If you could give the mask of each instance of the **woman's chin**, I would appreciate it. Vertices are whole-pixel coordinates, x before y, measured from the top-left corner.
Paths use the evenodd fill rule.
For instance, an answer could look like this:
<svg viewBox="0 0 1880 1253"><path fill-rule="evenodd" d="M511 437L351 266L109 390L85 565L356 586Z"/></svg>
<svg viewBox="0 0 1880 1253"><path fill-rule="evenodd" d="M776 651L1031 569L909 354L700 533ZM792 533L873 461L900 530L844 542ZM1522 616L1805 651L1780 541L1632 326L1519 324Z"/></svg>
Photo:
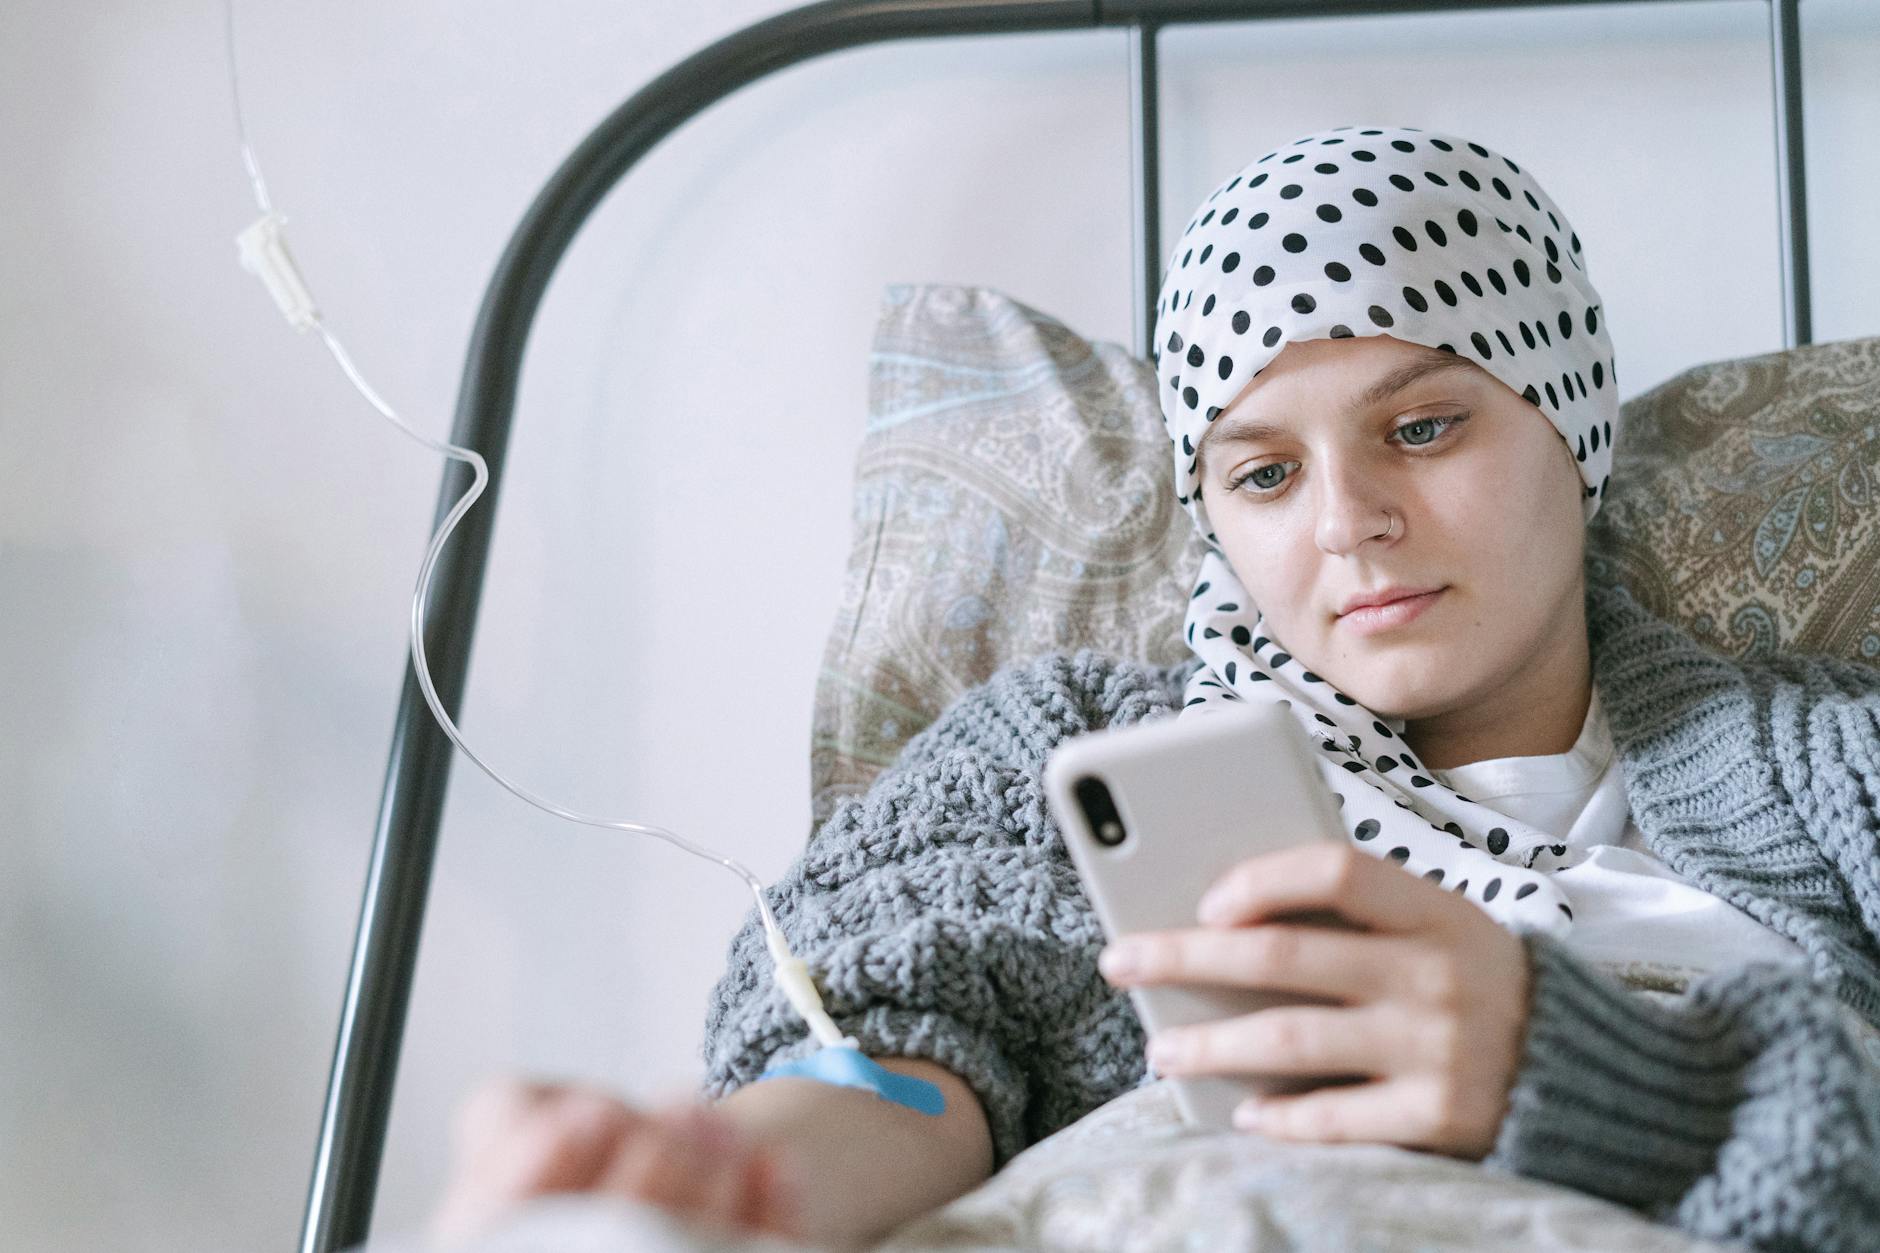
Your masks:
<svg viewBox="0 0 1880 1253"><path fill-rule="evenodd" d="M1336 688L1382 719L1411 722L1453 707L1463 689L1465 659L1448 649L1405 650L1396 656L1355 659L1345 669L1348 681L1341 683L1327 675Z"/></svg>

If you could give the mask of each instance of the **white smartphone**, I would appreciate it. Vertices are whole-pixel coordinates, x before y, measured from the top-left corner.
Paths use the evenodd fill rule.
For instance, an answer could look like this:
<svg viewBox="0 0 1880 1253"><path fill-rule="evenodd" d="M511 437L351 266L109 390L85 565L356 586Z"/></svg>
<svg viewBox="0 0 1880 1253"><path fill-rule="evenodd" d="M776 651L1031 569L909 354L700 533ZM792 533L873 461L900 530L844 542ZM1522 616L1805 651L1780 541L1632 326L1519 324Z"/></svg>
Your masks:
<svg viewBox="0 0 1880 1253"><path fill-rule="evenodd" d="M1307 738L1286 708L1265 702L1240 704L1192 718L1168 717L1071 738L1050 755L1043 771L1046 799L1106 935L1195 928L1198 899L1232 866L1254 855L1307 842L1344 839L1335 803L1318 772ZM1149 1033L1247 1014L1279 1004L1331 1004L1322 998L1216 985L1164 983L1127 989L1138 1016ZM1184 1122L1198 1129L1229 1129L1233 1108L1250 1095L1292 1093L1326 1085L1325 1077L1249 1074L1237 1076L1169 1076ZM1288 916L1288 923L1346 926L1335 914L1316 912Z"/></svg>

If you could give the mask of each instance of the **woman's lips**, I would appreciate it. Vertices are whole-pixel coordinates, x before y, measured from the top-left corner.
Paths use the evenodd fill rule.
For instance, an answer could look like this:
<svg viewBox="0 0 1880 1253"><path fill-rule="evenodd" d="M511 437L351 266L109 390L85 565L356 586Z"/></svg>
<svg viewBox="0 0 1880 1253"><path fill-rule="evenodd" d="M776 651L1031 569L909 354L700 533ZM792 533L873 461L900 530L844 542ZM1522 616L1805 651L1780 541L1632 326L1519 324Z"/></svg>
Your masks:
<svg viewBox="0 0 1880 1253"><path fill-rule="evenodd" d="M1406 624L1417 618L1448 589L1444 588L1380 605L1361 607L1336 619L1339 626L1367 635L1389 630Z"/></svg>

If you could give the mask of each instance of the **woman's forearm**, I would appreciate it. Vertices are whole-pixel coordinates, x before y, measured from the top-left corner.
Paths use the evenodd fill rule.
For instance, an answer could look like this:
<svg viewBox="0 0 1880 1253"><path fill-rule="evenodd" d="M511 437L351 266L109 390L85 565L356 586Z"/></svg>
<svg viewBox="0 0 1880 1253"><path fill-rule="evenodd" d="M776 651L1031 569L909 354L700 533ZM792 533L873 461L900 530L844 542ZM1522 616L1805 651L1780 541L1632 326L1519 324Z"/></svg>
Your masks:
<svg viewBox="0 0 1880 1253"><path fill-rule="evenodd" d="M880 1098L871 1092L792 1076L749 1083L718 1102L717 1107L765 1142L778 1148L802 1187L804 1237L822 1245L856 1245L874 1241L908 1220L944 1204L983 1182L990 1175L993 1156L991 1137L982 1106L969 1086L947 1069L925 1059L875 1058L884 1068L930 1081L940 1087L947 1106L941 1116L926 1115Z"/></svg>

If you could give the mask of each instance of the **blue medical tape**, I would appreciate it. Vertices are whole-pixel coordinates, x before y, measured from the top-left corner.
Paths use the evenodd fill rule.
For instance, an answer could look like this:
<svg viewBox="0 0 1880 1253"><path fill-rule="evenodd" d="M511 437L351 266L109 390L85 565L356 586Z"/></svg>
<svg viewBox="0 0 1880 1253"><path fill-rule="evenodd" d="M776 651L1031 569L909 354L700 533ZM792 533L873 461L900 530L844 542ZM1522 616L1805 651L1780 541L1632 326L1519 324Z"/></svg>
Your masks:
<svg viewBox="0 0 1880 1253"><path fill-rule="evenodd" d="M937 1085L925 1080L888 1070L854 1048L829 1044L806 1058L773 1065L758 1080L787 1076L804 1077L840 1086L856 1087L873 1091L881 1098L931 1116L937 1116L945 1111L945 1099Z"/></svg>

